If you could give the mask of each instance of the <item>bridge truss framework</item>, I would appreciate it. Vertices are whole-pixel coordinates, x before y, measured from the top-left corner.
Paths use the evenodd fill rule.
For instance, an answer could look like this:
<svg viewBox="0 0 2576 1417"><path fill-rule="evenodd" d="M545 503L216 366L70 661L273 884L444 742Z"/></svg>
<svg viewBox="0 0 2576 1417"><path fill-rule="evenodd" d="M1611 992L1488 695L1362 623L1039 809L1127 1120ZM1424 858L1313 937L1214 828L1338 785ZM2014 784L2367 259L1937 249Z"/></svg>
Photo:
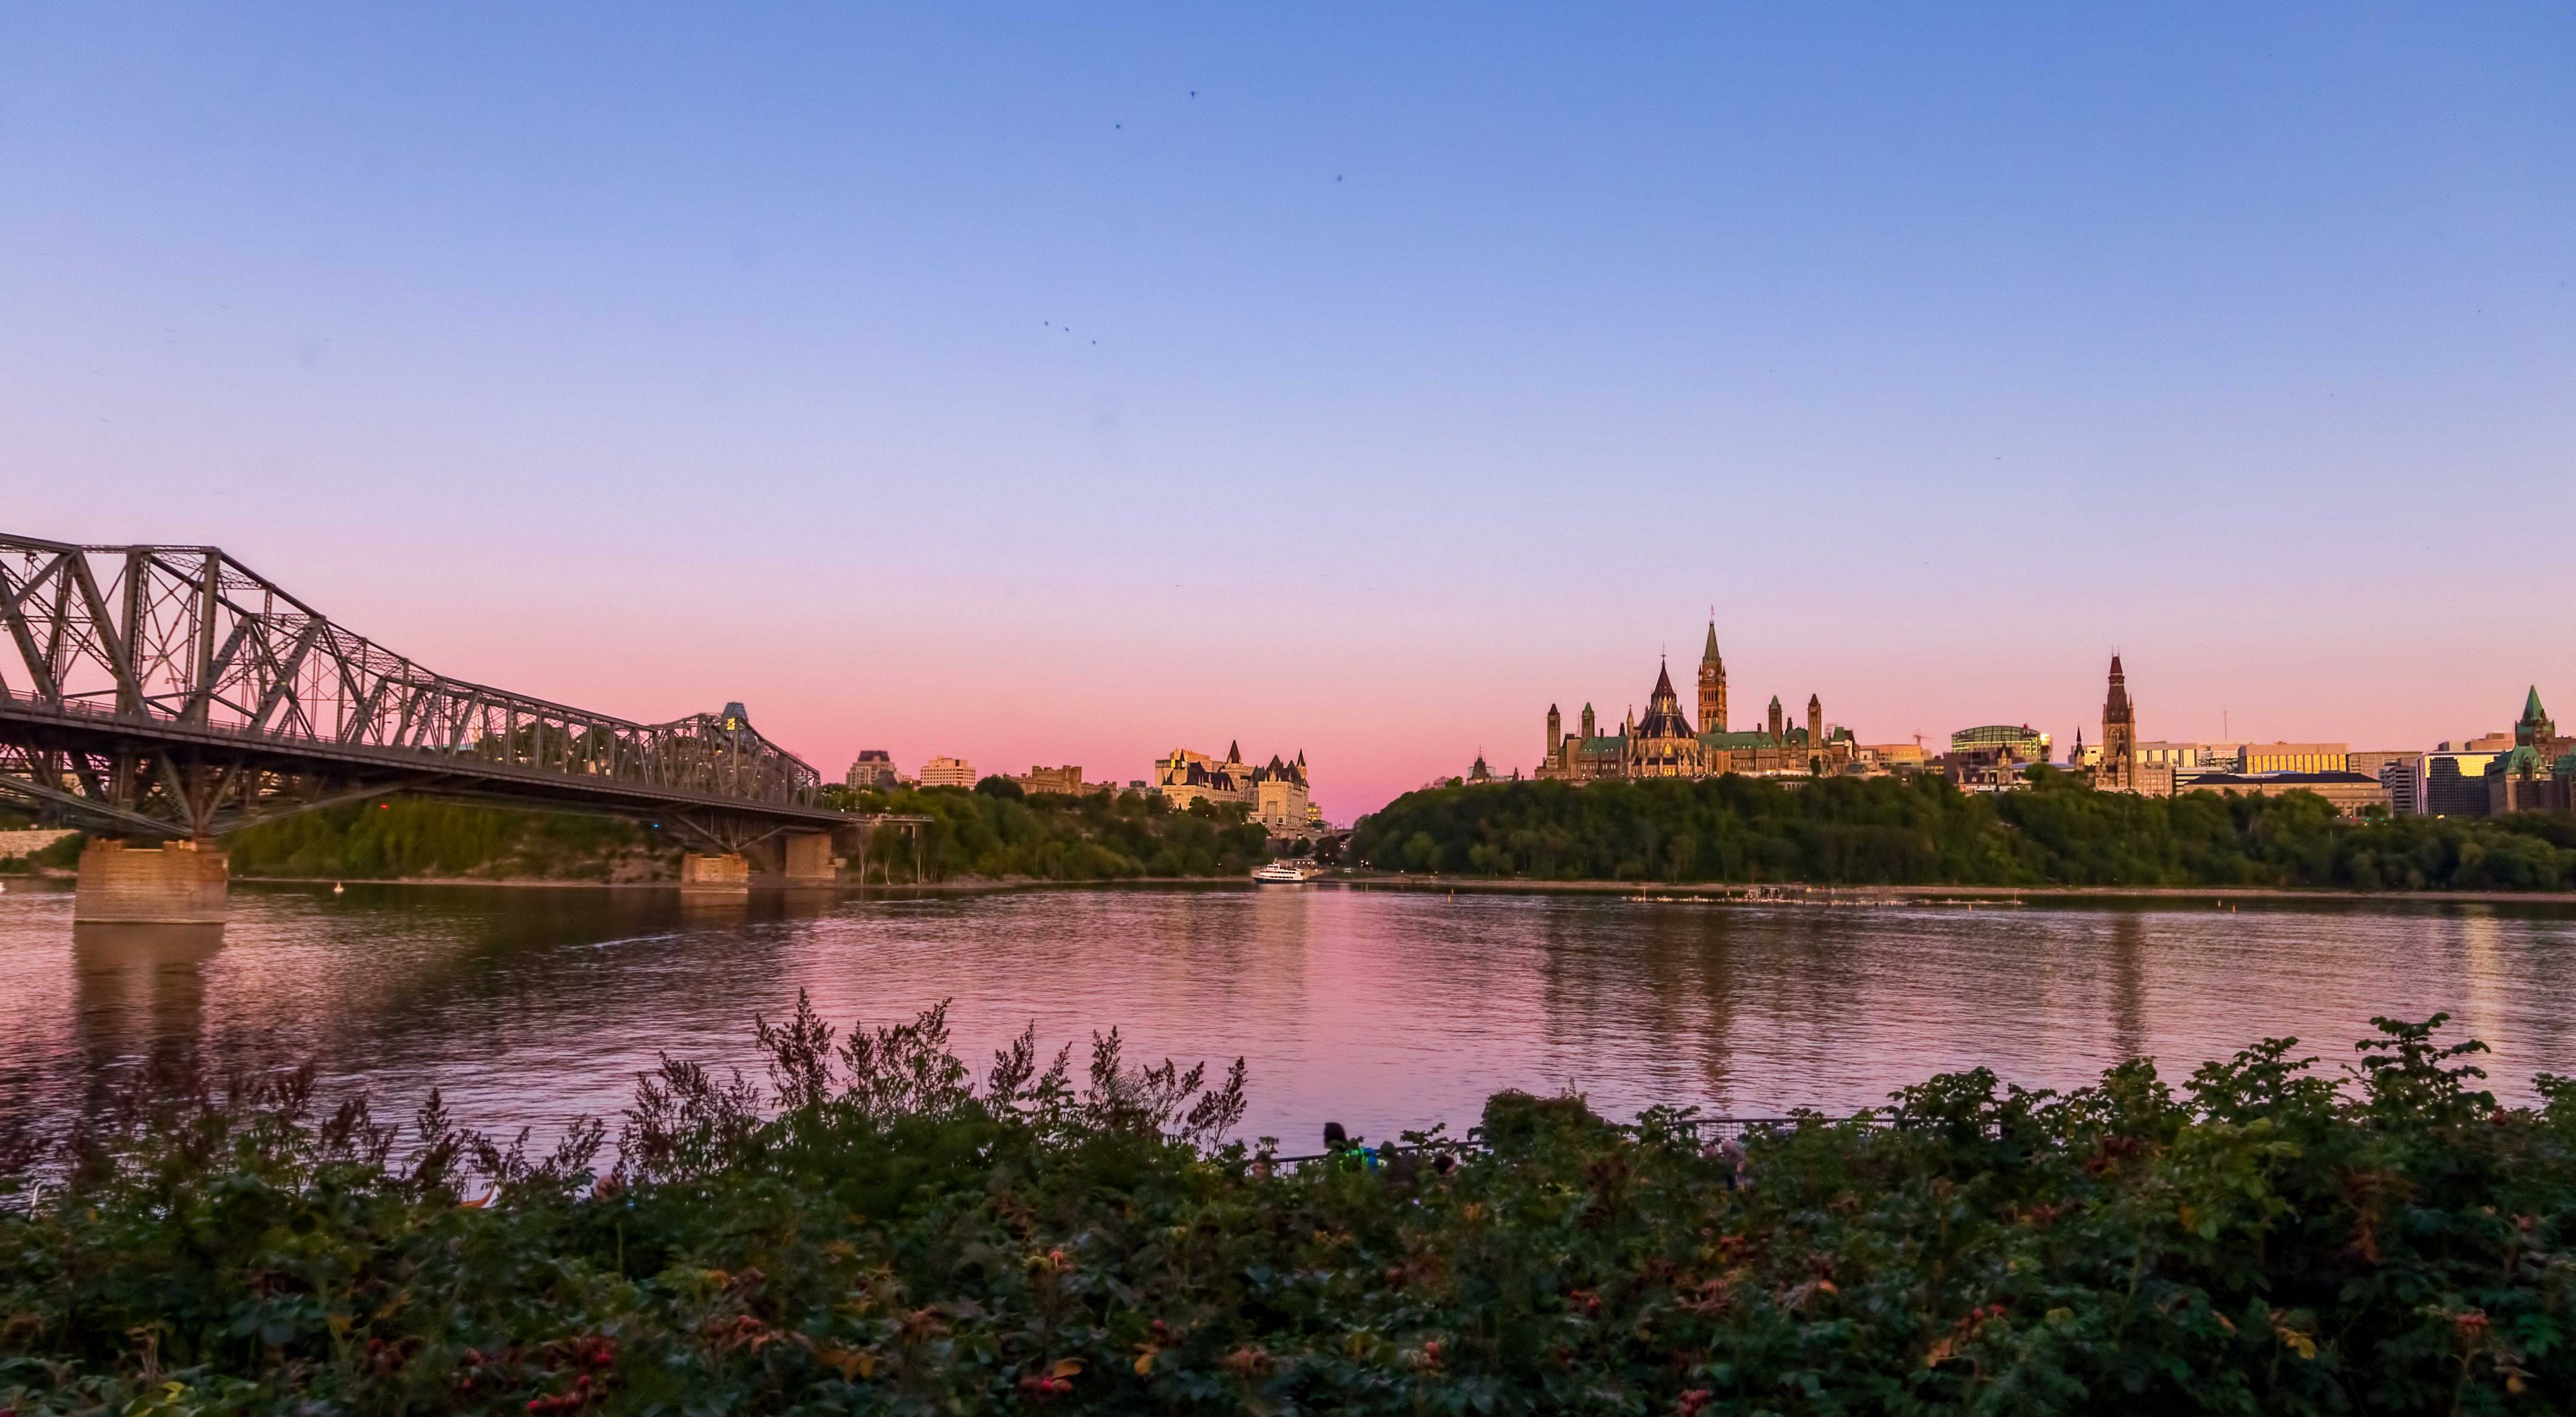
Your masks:
<svg viewBox="0 0 2576 1417"><path fill-rule="evenodd" d="M855 820L822 804L819 773L754 730L738 705L655 725L633 722L435 673L341 626L215 547L81 546L0 534L0 618L15 654L0 650L0 797L51 819L126 838L203 839L290 814L404 792L637 817L714 851L737 852L783 832L836 831Z"/></svg>

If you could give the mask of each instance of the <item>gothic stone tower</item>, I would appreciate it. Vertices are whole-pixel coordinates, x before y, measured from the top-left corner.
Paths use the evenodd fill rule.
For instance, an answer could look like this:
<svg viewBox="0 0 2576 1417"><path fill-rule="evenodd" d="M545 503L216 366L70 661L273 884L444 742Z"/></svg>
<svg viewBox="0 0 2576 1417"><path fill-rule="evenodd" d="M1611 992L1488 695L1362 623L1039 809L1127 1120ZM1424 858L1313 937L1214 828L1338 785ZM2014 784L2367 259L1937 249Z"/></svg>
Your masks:
<svg viewBox="0 0 2576 1417"><path fill-rule="evenodd" d="M1770 701L1768 709L1768 734L1775 746L1785 744L1782 708L1778 698L1775 694Z"/></svg>
<svg viewBox="0 0 2576 1417"><path fill-rule="evenodd" d="M2135 707L2125 688L2125 676L2120 658L2115 653L2110 665L2107 697L2103 715L2100 770L2096 779L2097 787L2115 791L2134 791L2138 788L2135 767Z"/></svg>
<svg viewBox="0 0 2576 1417"><path fill-rule="evenodd" d="M1581 736L1587 740L1597 736L1596 712L1591 704L1586 703L1581 712L1579 724Z"/></svg>
<svg viewBox="0 0 2576 1417"><path fill-rule="evenodd" d="M1820 697L1812 693L1807 709L1808 747L1810 755L1820 753L1823 747L1823 722Z"/></svg>
<svg viewBox="0 0 2576 1417"><path fill-rule="evenodd" d="M1558 706L1551 704L1546 721L1546 734L1545 761L1553 761L1563 749L1562 719Z"/></svg>
<svg viewBox="0 0 2576 1417"><path fill-rule="evenodd" d="M1701 733L1723 733L1729 731L1726 675L1712 620L1709 625L1704 653L1698 676L1698 708Z"/></svg>

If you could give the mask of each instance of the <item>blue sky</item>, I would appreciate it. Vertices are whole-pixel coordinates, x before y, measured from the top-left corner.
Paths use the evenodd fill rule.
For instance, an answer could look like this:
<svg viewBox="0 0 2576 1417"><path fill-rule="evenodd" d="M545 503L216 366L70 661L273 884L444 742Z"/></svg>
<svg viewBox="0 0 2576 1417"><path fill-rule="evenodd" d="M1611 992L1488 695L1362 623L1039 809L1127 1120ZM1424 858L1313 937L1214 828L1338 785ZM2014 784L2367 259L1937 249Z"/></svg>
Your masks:
<svg viewBox="0 0 2576 1417"><path fill-rule="evenodd" d="M1502 767L1534 760L1545 705L1642 701L1659 646L1691 659L1715 603L1739 716L1813 691L1871 742L2024 718L2065 736L2098 717L2103 659L2126 654L2147 735L2313 737L2417 747L2505 722L2532 681L2576 718L2564 512L2576 422L2576 17L2560 7L1859 7L1118 9L19 7L0 14L0 526L44 536L221 543L348 621L441 668L648 719L742 698L769 729L835 773L859 745L1131 776L1173 744L1310 753L1327 806L1344 818L1483 750Z"/></svg>

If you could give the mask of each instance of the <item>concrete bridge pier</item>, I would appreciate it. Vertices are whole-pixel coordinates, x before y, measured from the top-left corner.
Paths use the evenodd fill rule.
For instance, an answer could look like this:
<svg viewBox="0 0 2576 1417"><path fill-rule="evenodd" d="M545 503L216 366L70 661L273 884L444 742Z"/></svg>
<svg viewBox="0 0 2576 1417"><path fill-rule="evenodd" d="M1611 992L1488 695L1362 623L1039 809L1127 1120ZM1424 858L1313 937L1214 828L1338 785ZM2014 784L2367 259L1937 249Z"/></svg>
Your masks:
<svg viewBox="0 0 2576 1417"><path fill-rule="evenodd" d="M78 867L73 915L75 923L223 924L227 915L229 874L227 854L210 841L176 840L153 847L139 847L114 839L94 839L85 846Z"/></svg>
<svg viewBox="0 0 2576 1417"><path fill-rule="evenodd" d="M830 886L837 883L838 862L835 856L833 834L828 832L792 833L784 835L782 876L785 885L792 887Z"/></svg>
<svg viewBox="0 0 2576 1417"><path fill-rule="evenodd" d="M683 858L679 887L684 900L712 900L747 899L750 894L751 866L747 857L738 853L712 854L688 853Z"/></svg>

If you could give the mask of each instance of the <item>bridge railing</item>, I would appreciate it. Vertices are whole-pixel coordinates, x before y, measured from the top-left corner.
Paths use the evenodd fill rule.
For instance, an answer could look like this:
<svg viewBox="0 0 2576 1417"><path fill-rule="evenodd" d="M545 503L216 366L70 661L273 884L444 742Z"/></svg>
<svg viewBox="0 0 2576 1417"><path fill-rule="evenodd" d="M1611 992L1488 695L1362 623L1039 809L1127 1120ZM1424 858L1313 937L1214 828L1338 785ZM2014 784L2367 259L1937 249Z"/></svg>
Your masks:
<svg viewBox="0 0 2576 1417"><path fill-rule="evenodd" d="M819 806L820 773L767 740L738 715L700 714L661 724L638 723L435 673L338 624L213 547L81 546L0 534L0 618L16 654L0 652L0 697L56 714L268 744L371 749L456 766L474 764L764 805Z"/></svg>

